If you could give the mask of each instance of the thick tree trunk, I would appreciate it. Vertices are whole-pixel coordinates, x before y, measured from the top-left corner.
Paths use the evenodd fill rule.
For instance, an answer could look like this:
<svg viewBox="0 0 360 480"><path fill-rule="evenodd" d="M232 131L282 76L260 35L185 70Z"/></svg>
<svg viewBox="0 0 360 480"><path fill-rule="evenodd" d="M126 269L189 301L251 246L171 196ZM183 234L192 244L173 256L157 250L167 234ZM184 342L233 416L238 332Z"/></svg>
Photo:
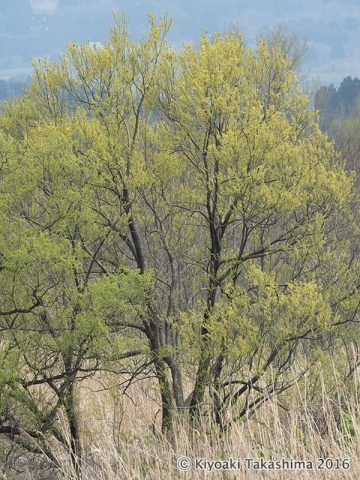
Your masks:
<svg viewBox="0 0 360 480"><path fill-rule="evenodd" d="M195 384L190 404L190 417L192 422L195 423L199 418L202 404L204 400L206 386L210 384L211 377L210 372L210 367L213 356L211 349L211 345L209 337L209 331L208 327L212 310L215 304L217 289L216 275L218 270L218 262L217 259L211 262L210 266L212 273L209 281L209 285L207 303L207 308L204 314L204 322L201 331L201 343L200 360L196 376Z"/></svg>
<svg viewBox="0 0 360 480"><path fill-rule="evenodd" d="M79 420L77 415L76 408L74 386L75 385L71 384L66 394L64 404L68 421L70 437L70 451L71 461L77 477L79 479L83 478L82 477L81 465L82 461L82 452L80 434Z"/></svg>
<svg viewBox="0 0 360 480"><path fill-rule="evenodd" d="M210 357L208 351L203 349L203 358L200 360L196 376L195 386L193 391L189 410L191 423L195 424L199 420L201 409L204 399L205 393L205 389L209 382L209 377Z"/></svg>
<svg viewBox="0 0 360 480"><path fill-rule="evenodd" d="M160 358L155 359L155 364L156 372L160 388L161 401L162 405L162 433L166 434L171 436L173 429L174 405L171 385L169 380L168 367L165 362Z"/></svg>
<svg viewBox="0 0 360 480"><path fill-rule="evenodd" d="M174 406L173 395L170 378L169 377L169 369L161 350L164 345L161 339L161 333L159 324L155 314L149 305L149 310L150 310L153 318L148 322L145 323L145 329L149 342L153 358L157 379L159 384L161 401L162 415L162 425L161 429L164 434L172 433L173 427L173 418Z"/></svg>
<svg viewBox="0 0 360 480"><path fill-rule="evenodd" d="M170 369L172 382L172 388L175 401L177 410L181 413L181 412L184 407L184 397L182 379L181 371L178 364L177 364L176 360L172 355L168 355L165 360Z"/></svg>

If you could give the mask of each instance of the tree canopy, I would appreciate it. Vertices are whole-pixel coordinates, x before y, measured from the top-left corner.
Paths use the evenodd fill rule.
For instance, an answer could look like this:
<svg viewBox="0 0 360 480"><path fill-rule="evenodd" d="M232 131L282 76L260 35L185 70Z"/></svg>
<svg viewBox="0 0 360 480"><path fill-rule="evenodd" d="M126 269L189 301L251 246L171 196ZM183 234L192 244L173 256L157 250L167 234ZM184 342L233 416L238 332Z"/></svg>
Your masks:
<svg viewBox="0 0 360 480"><path fill-rule="evenodd" d="M78 383L99 371L116 371L125 386L137 379L156 376L161 400L163 431L171 431L176 415L189 415L195 423L204 412L212 415L223 430L274 395L281 393L313 368L342 339L356 338L359 266L353 180L318 125L316 114L302 93L293 66L282 45L260 39L256 49L247 47L240 33L202 35L198 43L175 50L164 40L171 23L165 18L158 24L151 15L149 33L138 43L130 39L125 20L119 16L103 46L70 44L59 62L40 61L35 64L31 86L24 97L5 105L0 121L1 134L0 229L1 287L0 320L1 344L0 432L31 450L35 439L50 453L49 437L66 447L67 443L58 427L60 412L65 412L72 440L70 445L75 463L80 447L75 396Z"/></svg>

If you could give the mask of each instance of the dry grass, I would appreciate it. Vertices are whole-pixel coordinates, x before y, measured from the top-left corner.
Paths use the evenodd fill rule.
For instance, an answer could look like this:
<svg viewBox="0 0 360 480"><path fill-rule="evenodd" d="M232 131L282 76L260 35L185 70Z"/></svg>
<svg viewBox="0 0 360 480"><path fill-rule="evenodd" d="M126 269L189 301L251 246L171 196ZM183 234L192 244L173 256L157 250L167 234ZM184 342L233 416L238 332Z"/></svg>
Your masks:
<svg viewBox="0 0 360 480"><path fill-rule="evenodd" d="M189 432L186 427L179 425L171 442L158 432L159 417L156 396L149 384L146 389L135 386L130 393L132 399L114 395L114 391L94 392L97 383L91 382L81 392L79 408L81 412L85 457L82 467L83 478L87 480L164 480L177 479L192 480L208 478L215 479L307 479L311 480L326 479L360 479L360 442L356 435L359 426L354 395L345 404L343 400L334 403L323 389L318 406L310 401L303 383L286 398L286 406L270 400L250 418L236 425L225 435L221 435L214 427L204 426L204 431ZM240 471L205 472L194 469L184 472L177 469L176 462L181 455L194 459L199 457L209 459L248 458L273 460L290 459L314 461L315 470L285 471L258 471L246 469L243 463ZM68 456L64 454L57 454L62 466L61 472L26 473L22 478L36 479L45 478L68 480L75 478L75 473ZM317 458L337 459L351 458L350 470L316 470ZM9 475L3 478L14 478Z"/></svg>

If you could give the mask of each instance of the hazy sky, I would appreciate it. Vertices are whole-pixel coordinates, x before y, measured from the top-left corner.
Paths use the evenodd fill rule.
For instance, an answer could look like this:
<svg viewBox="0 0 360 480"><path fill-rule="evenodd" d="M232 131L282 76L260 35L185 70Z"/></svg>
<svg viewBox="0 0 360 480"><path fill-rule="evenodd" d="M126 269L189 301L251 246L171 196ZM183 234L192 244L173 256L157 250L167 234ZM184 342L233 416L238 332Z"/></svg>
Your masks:
<svg viewBox="0 0 360 480"><path fill-rule="evenodd" d="M176 44L197 39L201 29L210 32L226 30L232 24L237 25L244 33L249 44L253 43L258 32L265 27L274 27L281 24L308 41L309 48L305 68L311 77L317 78L323 83L338 83L346 76L360 76L360 0L144 0L0 0L0 77L10 77L15 75L29 73L31 58L41 56L56 58L70 40L81 42L105 40L112 18L112 11L123 11L129 15L132 35L137 38L146 27L146 13L151 11L157 14L168 13L173 19L173 27L169 40Z"/></svg>

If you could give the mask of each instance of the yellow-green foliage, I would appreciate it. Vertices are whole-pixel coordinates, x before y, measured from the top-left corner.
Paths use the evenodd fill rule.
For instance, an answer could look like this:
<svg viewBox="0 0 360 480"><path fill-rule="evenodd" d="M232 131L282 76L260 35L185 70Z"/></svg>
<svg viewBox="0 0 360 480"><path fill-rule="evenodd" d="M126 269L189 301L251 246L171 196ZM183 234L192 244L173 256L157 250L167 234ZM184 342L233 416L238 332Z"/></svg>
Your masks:
<svg viewBox="0 0 360 480"><path fill-rule="evenodd" d="M147 365L154 360L163 398L175 364L195 378L194 364L209 359L207 371L220 355L228 376L265 372L270 352L278 352L286 363L302 339L314 335L301 354L312 359L320 345L316 338L329 339L339 326L353 319L359 297L356 288L359 263L355 245L353 179L346 174L336 153L322 132L292 69L292 62L279 46L261 40L255 48L248 48L240 34L201 36L199 43L174 50L164 41L171 22L164 18L159 24L151 15L149 33L139 42L131 41L124 18L118 17L107 41L101 46L70 44L59 62L40 61L35 64L32 83L25 97L5 106L0 121L0 276L2 348L1 354L3 397L25 404L35 419L37 408L25 381L42 379L54 396L55 389L46 379L76 381L86 374L120 359L132 348ZM284 363L276 363L280 376Z"/></svg>

